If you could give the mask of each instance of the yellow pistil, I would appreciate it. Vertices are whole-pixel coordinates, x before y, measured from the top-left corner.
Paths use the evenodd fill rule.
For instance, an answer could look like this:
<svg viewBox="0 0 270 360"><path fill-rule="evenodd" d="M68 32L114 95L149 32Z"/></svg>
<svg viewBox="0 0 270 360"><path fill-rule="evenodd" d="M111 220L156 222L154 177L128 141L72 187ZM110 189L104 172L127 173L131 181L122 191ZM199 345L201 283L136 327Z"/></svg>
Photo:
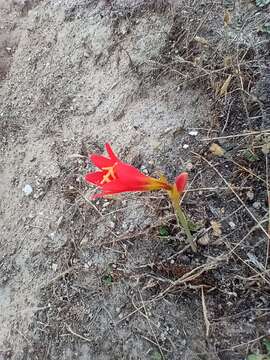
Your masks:
<svg viewBox="0 0 270 360"><path fill-rule="evenodd" d="M111 166L113 167L106 167L102 168L103 171L107 171L107 172L103 177L103 181L102 179L101 184L107 183L111 182L111 181L116 179L116 176L114 170L115 165Z"/></svg>

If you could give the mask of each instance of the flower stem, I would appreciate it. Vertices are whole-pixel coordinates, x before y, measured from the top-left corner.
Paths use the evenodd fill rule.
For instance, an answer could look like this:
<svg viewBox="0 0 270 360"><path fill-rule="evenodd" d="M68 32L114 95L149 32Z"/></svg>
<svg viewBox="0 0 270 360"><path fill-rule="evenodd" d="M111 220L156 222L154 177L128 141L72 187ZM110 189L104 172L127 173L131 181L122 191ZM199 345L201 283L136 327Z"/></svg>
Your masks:
<svg viewBox="0 0 270 360"><path fill-rule="evenodd" d="M172 199L172 201L176 216L179 227L180 226L183 228L187 237L187 239L193 251L196 252L197 250L197 248L190 231L188 223L186 216L184 212L181 208L179 202Z"/></svg>

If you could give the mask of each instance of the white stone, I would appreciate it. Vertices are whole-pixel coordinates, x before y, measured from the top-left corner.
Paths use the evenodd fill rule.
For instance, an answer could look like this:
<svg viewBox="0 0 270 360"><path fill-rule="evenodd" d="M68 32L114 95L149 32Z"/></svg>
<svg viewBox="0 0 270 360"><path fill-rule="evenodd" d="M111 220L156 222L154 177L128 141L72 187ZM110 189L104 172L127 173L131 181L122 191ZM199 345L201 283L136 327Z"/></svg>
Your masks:
<svg viewBox="0 0 270 360"><path fill-rule="evenodd" d="M27 184L26 184L23 189L24 194L27 196L29 196L33 191L33 189L31 185Z"/></svg>
<svg viewBox="0 0 270 360"><path fill-rule="evenodd" d="M197 136L198 135L198 131L197 130L193 130L189 132L189 135L193 136Z"/></svg>

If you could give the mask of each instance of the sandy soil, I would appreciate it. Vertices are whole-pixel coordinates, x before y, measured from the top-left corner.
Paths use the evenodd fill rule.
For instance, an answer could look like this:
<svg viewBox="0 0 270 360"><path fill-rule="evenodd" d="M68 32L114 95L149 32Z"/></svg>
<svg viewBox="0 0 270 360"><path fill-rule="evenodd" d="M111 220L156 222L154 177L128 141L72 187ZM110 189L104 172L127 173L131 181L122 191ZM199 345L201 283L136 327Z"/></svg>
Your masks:
<svg viewBox="0 0 270 360"><path fill-rule="evenodd" d="M179 79L179 69L163 59L179 55L178 45L187 46L174 29L192 27L192 21L202 23L193 34L201 44L205 38L214 42L227 31L227 41L249 47L258 41L259 34L254 30L265 17L267 10L257 8L251 1L244 10L240 5L228 9L241 30L234 26L224 31L223 6L215 10L212 4L202 2L193 13L181 9L182 1L168 2L59 0L49 1L8 1L0 1L0 156L0 322L0 359L154 359L208 359L243 359L250 350L248 343L260 346L254 339L267 335L269 324L264 313L249 313L251 309L269 308L269 294L263 286L260 295L256 298L256 289L246 300L246 280L237 279L242 287L238 294L230 282L232 265L236 274L246 275L243 263L235 258L213 275L211 261L225 252L220 244L213 245L203 244L197 255L181 251L185 245L184 235L175 229L164 239L157 228L173 220L173 214L164 194L125 195L112 200L89 201L93 190L84 183L83 176L92 167L87 158L88 153L102 153L105 142L110 142L121 158L151 175L163 172L172 180L180 171L188 169L195 180L191 187L225 186L214 172L198 176L192 151L207 154L203 138L218 136L224 127L228 103L220 103L206 81L186 83ZM209 220L223 217L239 207L236 200L231 201L229 209L209 193L198 206L198 192L185 199L186 210L206 228ZM261 94L262 121L255 126L239 120L244 112L234 111L225 133L230 134L249 129L267 130L267 97L265 92L268 75L264 72L264 82L254 82L252 89L254 95ZM166 286L198 266L206 266L196 281L176 285L169 291ZM206 325L202 302L205 296L211 334L206 337ZM258 24L248 22L249 14L253 18L258 10ZM234 223L255 226L241 217ZM241 230L231 242L241 241ZM32 192L26 195L25 185L31 185ZM256 239L265 242L263 234L258 234ZM235 318L234 307L237 313L243 312L243 316ZM265 216L262 206L257 216ZM222 230L225 237L230 226Z"/></svg>

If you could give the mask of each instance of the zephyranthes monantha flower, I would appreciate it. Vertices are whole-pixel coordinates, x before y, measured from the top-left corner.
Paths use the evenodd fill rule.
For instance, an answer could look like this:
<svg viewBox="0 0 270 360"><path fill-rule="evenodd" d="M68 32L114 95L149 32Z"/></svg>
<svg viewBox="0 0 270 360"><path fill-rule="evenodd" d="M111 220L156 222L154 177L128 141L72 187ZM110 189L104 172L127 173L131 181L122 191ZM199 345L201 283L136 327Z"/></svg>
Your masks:
<svg viewBox="0 0 270 360"><path fill-rule="evenodd" d="M170 184L164 176L157 179L146 175L141 172L133 166L123 162L116 156L109 144L105 145L109 157L105 157L101 155L91 155L89 160L101 170L86 174L85 178L86 182L96 185L101 189L100 193L96 194L93 198L103 197L109 195L125 192L137 192L159 190L166 190L172 202L178 221L184 228L193 250L196 249L192 239L186 218L180 206L180 199L187 183L188 174L184 172L177 177L174 184Z"/></svg>

